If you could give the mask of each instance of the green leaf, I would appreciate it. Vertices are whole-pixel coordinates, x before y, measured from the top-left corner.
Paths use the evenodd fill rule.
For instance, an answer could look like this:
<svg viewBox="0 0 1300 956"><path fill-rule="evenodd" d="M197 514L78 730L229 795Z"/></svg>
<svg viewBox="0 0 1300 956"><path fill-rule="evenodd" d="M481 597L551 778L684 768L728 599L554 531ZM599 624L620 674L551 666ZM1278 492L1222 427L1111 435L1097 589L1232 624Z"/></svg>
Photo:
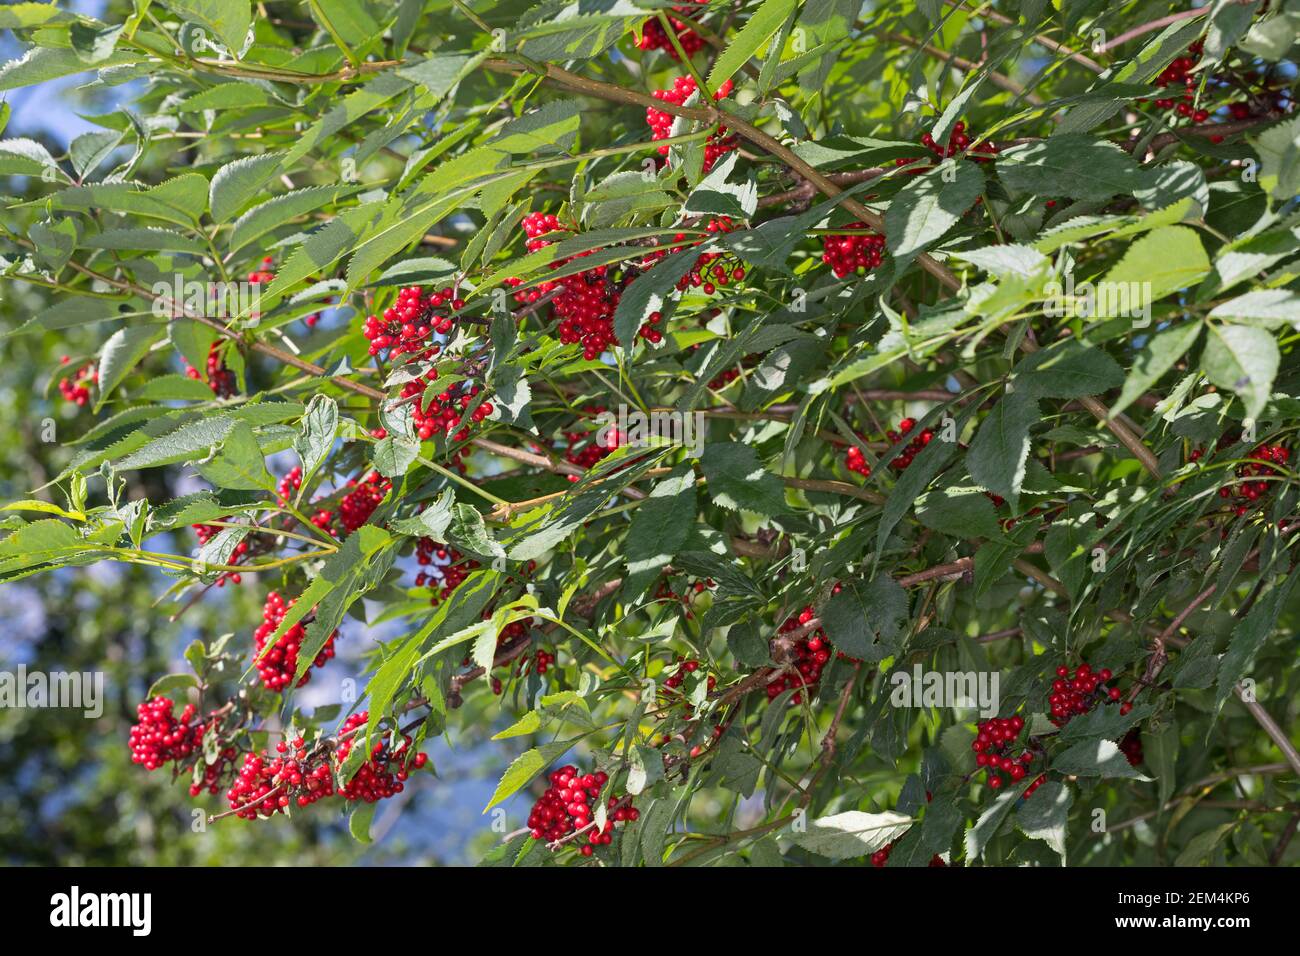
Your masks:
<svg viewBox="0 0 1300 956"><path fill-rule="evenodd" d="M619 342L629 349L635 344L637 331L653 312L664 312L669 298L676 288L676 283L690 271L701 253L698 248L686 248L673 253L650 269L633 280L622 293L614 317L614 330Z"/></svg>
<svg viewBox="0 0 1300 956"><path fill-rule="evenodd" d="M306 485L329 452L335 440L339 419L337 403L328 396L317 394L310 401L299 424L299 434L294 440L294 450L298 454L302 467L302 483Z"/></svg>
<svg viewBox="0 0 1300 956"><path fill-rule="evenodd" d="M1017 365L1013 379L1014 387L1038 398L1073 399L1096 394L1119 386L1124 380L1123 370L1106 352L1072 338L1061 343L1039 350Z"/></svg>
<svg viewBox="0 0 1300 956"><path fill-rule="evenodd" d="M162 0L163 4L186 20L209 30L232 53L239 54L243 47L252 21L251 0Z"/></svg>
<svg viewBox="0 0 1300 956"><path fill-rule="evenodd" d="M503 801L526 785L554 760L568 751L576 740L581 738L554 742L529 750L515 758L502 776L491 798L485 808L484 812Z"/></svg>
<svg viewBox="0 0 1300 956"><path fill-rule="evenodd" d="M1248 676L1261 649L1276 627L1280 613L1296 583L1298 577L1291 573L1283 583L1277 584L1234 626L1227 650L1221 660L1218 674L1215 707L1218 712L1242 679ZM1197 640L1207 640L1205 636Z"/></svg>
<svg viewBox="0 0 1300 956"><path fill-rule="evenodd" d="M805 850L833 860L853 859L873 853L902 836L914 822L911 817L891 811L872 813L857 811L847 811L809 821L804 831L795 830L792 834L793 842Z"/></svg>
<svg viewBox="0 0 1300 956"><path fill-rule="evenodd" d="M879 574L868 583L853 579L842 581L839 593L832 595L821 613L824 630L835 648L852 657L875 663L897 652L897 641L909 616L910 602L904 589L889 575Z"/></svg>
<svg viewBox="0 0 1300 956"><path fill-rule="evenodd" d="M1247 417L1254 419L1262 412L1269 399L1271 390L1280 362L1280 354L1276 340L1270 331L1252 326L1213 323L1208 323L1207 342L1201 358L1201 367L1207 377L1216 386L1235 392L1241 400Z"/></svg>
<svg viewBox="0 0 1300 956"><path fill-rule="evenodd" d="M732 510L745 510L767 517L789 513L789 508L785 501L784 488L780 480L763 467L752 447L734 442L707 443L700 461L701 468L706 478L709 495L716 504Z"/></svg>
<svg viewBox="0 0 1300 956"><path fill-rule="evenodd" d="M233 253L256 241L263 236L297 217L305 215L353 194L363 188L359 185L309 187L292 191L268 200L249 209L234 222L228 241L228 250Z"/></svg>
<svg viewBox="0 0 1300 956"><path fill-rule="evenodd" d="M1067 859L1065 842L1068 822L1068 813L1073 801L1073 792L1063 782L1049 781L1040 786L1031 797L1022 801L1017 808L1014 820L1016 827L1029 838L1043 840L1060 856L1062 865L1066 865Z"/></svg>
<svg viewBox="0 0 1300 956"><path fill-rule="evenodd" d="M1300 324L1300 294L1287 289L1261 289L1240 295L1215 307L1209 314L1209 318L1234 319L1253 324L1258 323L1271 328L1285 324L1295 327Z"/></svg>
<svg viewBox="0 0 1300 956"><path fill-rule="evenodd" d="M658 482L647 497L633 511L624 549L624 557L628 573L624 594L632 598L638 597L662 567L670 561L686 543L695 528L697 501L694 470L688 465L681 465Z"/></svg>
<svg viewBox="0 0 1300 956"><path fill-rule="evenodd" d="M82 238L82 246L93 249L183 252L199 255L205 254L206 246L196 238L170 230L155 227L112 229Z"/></svg>
<svg viewBox="0 0 1300 956"><path fill-rule="evenodd" d="M1300 192L1300 116L1294 116L1266 130L1257 137L1255 145L1260 157L1259 186L1274 199L1284 203L1292 199Z"/></svg>
<svg viewBox="0 0 1300 956"><path fill-rule="evenodd" d="M236 424L220 442L209 458L195 463L195 467L203 477L217 487L238 490L273 490L275 485L266 468L262 451L255 435L248 425L242 422Z"/></svg>
<svg viewBox="0 0 1300 956"><path fill-rule="evenodd" d="M1144 780L1150 779L1130 765L1127 758L1113 741L1103 739L1083 741L1057 754L1052 761L1051 769L1067 775Z"/></svg>
<svg viewBox="0 0 1300 956"><path fill-rule="evenodd" d="M967 465L972 477L989 491L1002 497L1015 507L1024 478L1029 446L1029 428L1042 419L1037 401L1028 392L1014 391L1001 398L986 417L973 439L967 455Z"/></svg>
<svg viewBox="0 0 1300 956"><path fill-rule="evenodd" d="M72 49L57 49L42 47L33 47L19 58L9 61L0 67L0 92L48 82L62 77L86 72L98 68L135 62L137 56L116 52L94 66L89 65Z"/></svg>
<svg viewBox="0 0 1300 956"><path fill-rule="evenodd" d="M929 492L917 499L916 506L917 520L926 527L959 538L979 537L992 538L999 536L998 519L992 502L980 489L950 486Z"/></svg>
<svg viewBox="0 0 1300 956"><path fill-rule="evenodd" d="M118 330L105 342L100 353L98 365L99 378L98 385L99 390L94 407L97 412L116 387L148 352L152 344L166 331L162 325L132 325Z"/></svg>
<svg viewBox="0 0 1300 956"><path fill-rule="evenodd" d="M1147 305L1173 293L1190 287L1210 273L1212 267L1196 232L1185 226L1169 226L1153 230L1132 243L1121 259L1106 275L1100 288L1107 288L1132 290L1124 313L1131 316ZM1096 318L1114 317L1098 307ZM1121 314L1120 310L1110 309L1114 314Z"/></svg>
<svg viewBox="0 0 1300 956"><path fill-rule="evenodd" d="M228 221L244 209L265 184L275 177L284 166L285 152L272 152L242 158L222 165L214 175L210 184L209 205L213 221L219 223Z"/></svg>
<svg viewBox="0 0 1300 956"><path fill-rule="evenodd" d="M1001 827L1007 816L1031 781L1027 778L1014 786L1001 790L987 806L976 822L967 828L964 840L967 862L971 863L979 860L988 845Z"/></svg>
<svg viewBox="0 0 1300 956"><path fill-rule="evenodd" d="M1192 346L1200 335L1202 324L1197 322L1185 322L1170 327L1155 334L1134 360L1119 397L1110 410L1110 417L1116 416L1141 396L1165 374Z"/></svg>
<svg viewBox="0 0 1300 956"><path fill-rule="evenodd" d="M889 206L883 219L888 250L898 259L908 259L927 248L947 233L974 204L984 188L984 175L976 164L950 160L922 176L911 179Z"/></svg>
<svg viewBox="0 0 1300 956"><path fill-rule="evenodd" d="M378 803L372 802L368 803L364 802L354 808L349 816L348 824L349 832L355 840L363 844L367 844L371 842L370 830Z"/></svg>
<svg viewBox="0 0 1300 956"><path fill-rule="evenodd" d="M734 34L722 52L715 61L706 82L710 91L716 91L724 80L730 79L772 38L798 6L797 0L763 0L762 4L753 13L738 32Z"/></svg>
<svg viewBox="0 0 1300 956"><path fill-rule="evenodd" d="M1119 195L1130 195L1142 186L1141 169L1131 155L1112 143L1081 134L1070 133L1011 148L1002 153L996 164L998 176L1009 190L1045 197L1099 200Z"/></svg>

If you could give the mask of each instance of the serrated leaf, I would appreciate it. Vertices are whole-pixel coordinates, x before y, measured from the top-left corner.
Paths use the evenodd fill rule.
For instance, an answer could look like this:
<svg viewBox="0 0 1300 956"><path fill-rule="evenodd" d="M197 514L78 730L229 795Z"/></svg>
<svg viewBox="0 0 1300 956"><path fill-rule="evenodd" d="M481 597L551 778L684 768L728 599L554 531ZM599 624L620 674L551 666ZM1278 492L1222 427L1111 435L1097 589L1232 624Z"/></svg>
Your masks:
<svg viewBox="0 0 1300 956"><path fill-rule="evenodd" d="M160 338L165 330L162 325L132 325L118 330L107 340L101 350L98 363L98 393L94 406L96 412L100 409L116 387L148 352L153 342Z"/></svg>
<svg viewBox="0 0 1300 956"><path fill-rule="evenodd" d="M848 811L808 821L805 831L792 833L793 842L805 850L833 860L853 859L873 853L902 836L914 822L911 817L895 812L868 813L859 811Z"/></svg>
<svg viewBox="0 0 1300 956"><path fill-rule="evenodd" d="M1280 363L1280 351L1272 332L1254 326L1208 323L1206 344L1201 357L1201 367L1207 377L1216 386L1235 392L1242 402L1247 417L1254 419L1262 412L1270 397L1270 391Z"/></svg>
<svg viewBox="0 0 1300 956"><path fill-rule="evenodd" d="M789 513L789 508L785 501L784 488L780 480L763 467L752 447L734 442L707 443L700 461L700 466L707 480L707 491L715 503L732 510L746 510L767 517Z"/></svg>

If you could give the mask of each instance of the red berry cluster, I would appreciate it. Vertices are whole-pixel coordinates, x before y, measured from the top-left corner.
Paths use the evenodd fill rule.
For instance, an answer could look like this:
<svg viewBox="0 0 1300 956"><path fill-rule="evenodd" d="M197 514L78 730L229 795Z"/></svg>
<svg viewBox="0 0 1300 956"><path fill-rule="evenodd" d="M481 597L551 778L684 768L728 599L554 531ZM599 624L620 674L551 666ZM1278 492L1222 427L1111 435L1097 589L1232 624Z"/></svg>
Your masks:
<svg viewBox="0 0 1300 956"><path fill-rule="evenodd" d="M710 135L706 141L703 168L707 173L720 157L738 146L738 137L728 134L725 126L719 126L716 132ZM679 106L684 105L697 91L696 81L690 75L676 78L671 89L654 91L652 95L659 100ZM653 141L670 138L675 117L669 113L649 106L646 111L646 120L651 128ZM712 97L716 100L721 100L731 93L733 85L731 80L726 80ZM659 154L666 157L671 147L664 145L659 147Z"/></svg>
<svg viewBox="0 0 1300 956"><path fill-rule="evenodd" d="M850 471L858 473L865 477L870 477L872 473L872 469L866 461L863 451L857 445L852 445L847 449L845 459L845 466Z"/></svg>
<svg viewBox="0 0 1300 956"><path fill-rule="evenodd" d="M990 162L999 154L1001 149L997 143L990 141L975 141L968 135L965 121L959 121L954 124L946 147L938 143L930 132L923 133L919 142L940 159L964 154L976 162Z"/></svg>
<svg viewBox="0 0 1300 956"><path fill-rule="evenodd" d="M642 27L642 35L637 45L640 50L646 51L662 49L674 60L681 59L670 38L657 19L647 19ZM670 16L669 20L682 51L689 57L703 47L704 41L683 22ZM673 8L675 12L684 13L687 9L681 5Z"/></svg>
<svg viewBox="0 0 1300 956"><path fill-rule="evenodd" d="M1119 748L1131 765L1136 767L1144 761L1144 752L1139 729L1135 727L1130 729L1119 742Z"/></svg>
<svg viewBox="0 0 1300 956"><path fill-rule="evenodd" d="M296 601L291 601L287 607L277 592L273 591L268 594L263 610L263 622L254 632L257 654L256 664L263 686L275 692L281 692L294 681L297 668L299 651L306 629L301 621L288 628L265 655L261 653L268 639L275 633L287 611ZM322 667L335 656L334 643L338 635L336 630L327 640L313 662L313 667ZM301 687L310 680L311 673L308 669L294 686Z"/></svg>
<svg viewBox="0 0 1300 956"><path fill-rule="evenodd" d="M400 742L390 752L384 740L372 743L369 760L363 763L351 780L339 787L338 794L347 800L360 800L370 803L401 793L409 774L408 766L420 770L428 760L426 753L410 754L412 739L403 733ZM364 729L368 721L368 712L363 711L348 717L341 729L337 757L341 766L356 742L356 733Z"/></svg>
<svg viewBox="0 0 1300 956"><path fill-rule="evenodd" d="M1076 716L1089 712L1100 700L1119 701L1123 695L1117 686L1109 688L1105 686L1112 678L1111 669L1104 669L1094 672L1086 662L1080 664L1073 672L1065 665L1058 666L1049 701L1051 711L1050 720L1060 728ZM1121 714L1127 714L1132 708L1127 702L1121 705Z"/></svg>
<svg viewBox="0 0 1300 956"><path fill-rule="evenodd" d="M977 736L971 746L976 755L977 766L987 768L989 786L995 790L1001 788L1004 782L998 771L1006 772L1012 781L1022 780L1027 772L1027 766L1033 761L1033 755L1028 749L1015 758L1009 754L1024 725L1024 719L1017 715L1009 718L994 718L980 723L977 728Z"/></svg>
<svg viewBox="0 0 1300 956"><path fill-rule="evenodd" d="M746 276L746 271L737 259L727 259L723 252L706 252L699 255L692 267L675 285L680 292L690 288L697 288L707 295L713 295L719 287L725 287L734 282L741 282ZM736 228L730 217L719 217L708 220L704 231L711 234L727 234ZM647 268L670 254L668 250L651 252L643 262L643 267ZM678 243L688 242L689 236L685 233L675 233L672 242ZM643 326L642 333L656 343L660 339L649 334L658 330ZM658 324L661 320L661 313L653 313L649 318L648 326ZM707 236L689 244L697 247L707 241Z"/></svg>
<svg viewBox="0 0 1300 956"><path fill-rule="evenodd" d="M421 359L437 353L430 340L433 334L448 334L454 327L454 319L435 311L446 307L458 312L465 304L452 287L426 293L422 286L409 286L401 289L394 304L383 311L382 318L372 314L366 317L363 326L363 334L370 342L369 353L375 357L386 351L389 361L407 353Z"/></svg>
<svg viewBox="0 0 1300 956"><path fill-rule="evenodd" d="M443 391L431 397L426 405L423 397L428 381L434 381L438 376L437 369L430 369L424 376L408 382L403 387L400 397L411 402L414 427L421 440L427 440L441 433L458 442L466 441L470 436L469 426L459 426L466 411L481 391L481 385L456 382ZM484 400L470 414L470 420L477 425L494 412L494 405Z"/></svg>
<svg viewBox="0 0 1300 956"><path fill-rule="evenodd" d="M592 800L598 798L609 777L603 772L580 774L576 767L569 765L552 772L549 776L550 786L530 810L528 824L533 839L555 842L579 831L588 831L587 843L580 848L582 856L591 856L596 846L612 843L612 831L615 823L636 820L640 814L634 806L623 807L619 798L611 796L607 804L611 811L603 828L593 826Z"/></svg>
<svg viewBox="0 0 1300 956"><path fill-rule="evenodd" d="M809 635L797 640L792 650L791 662L796 672L783 674L767 685L766 692L770 701L787 689L800 688L791 696L790 704L802 703L804 690L813 693L823 670L831 658L831 647L823 629L819 628ZM799 614L787 620L779 629L779 633L787 633L801 628L817 617L813 606L805 606Z"/></svg>
<svg viewBox="0 0 1300 956"><path fill-rule="evenodd" d="M82 367L71 378L65 377L61 379L58 386L61 394L65 400L82 408L90 402L90 384L98 384L98 371L92 362ZM62 360L65 364L70 360L65 355Z"/></svg>
<svg viewBox="0 0 1300 956"><path fill-rule="evenodd" d="M352 533L366 523L375 510L391 489L392 485L390 480L381 476L378 472L371 472L359 482L356 478L349 479L348 486L351 490L340 500L339 511L339 519L346 533Z"/></svg>
<svg viewBox="0 0 1300 956"><path fill-rule="evenodd" d="M585 358L592 361L617 342L613 329L613 317L622 291L612 279L607 266L602 265L589 270L565 276L553 282L545 282L516 294L516 300L523 304L531 304L558 290L558 294L550 300L554 313L560 320L557 329L560 340L566 344L582 344ZM559 238L547 239L543 236L571 231L554 215L537 212L524 217L521 224L527 237L526 248L532 253L550 245ZM558 268L577 258L588 256L591 252L582 252L576 256L556 262L553 267ZM506 284L514 286L522 285L522 280L508 279Z"/></svg>
<svg viewBox="0 0 1300 956"><path fill-rule="evenodd" d="M885 846L871 855L871 862L874 868L882 868L886 866L892 850L897 844L899 840L895 840ZM947 865L940 854L934 854L928 864L929 867L946 867Z"/></svg>
<svg viewBox="0 0 1300 956"><path fill-rule="evenodd" d="M421 571L417 575L415 581L416 587L430 586L434 591L430 603L435 606L450 597L452 593L469 575L474 570L481 566L476 559L467 559L458 551L426 537L417 542L416 560L423 567L431 566L437 569L437 574ZM440 562L447 562L442 564L435 564L434 557Z"/></svg>
<svg viewBox="0 0 1300 956"><path fill-rule="evenodd" d="M675 689L680 686L688 675L697 671L702 664L697 660L691 659L685 659L680 656L678 657L679 665L673 675L665 679L663 683L666 688ZM707 675L707 690L711 692L716 688L716 676ZM701 587L704 582L700 582Z"/></svg>
<svg viewBox="0 0 1300 956"><path fill-rule="evenodd" d="M1211 116L1207 110L1194 108L1192 104L1195 100L1195 88L1199 78L1192 72L1203 54L1203 41L1197 40L1190 45L1184 55L1177 58L1155 78L1154 85L1166 90L1181 87L1182 91L1176 109L1180 116L1191 118L1197 123L1205 122ZM1161 109L1175 108L1176 99L1171 96L1165 96L1154 100L1156 106Z"/></svg>
<svg viewBox="0 0 1300 956"><path fill-rule="evenodd" d="M294 466L278 481L277 492L280 501L283 505L293 499L301 487L303 474L301 466Z"/></svg>
<svg viewBox="0 0 1300 956"><path fill-rule="evenodd" d="M304 739L298 736L290 744L282 741L276 745L277 756L272 757L268 752L246 754L243 764L227 793L227 800L236 817L244 819L268 818L279 812L287 813L292 804L304 807L334 793L333 779L328 763L322 762L310 767Z"/></svg>
<svg viewBox="0 0 1300 956"><path fill-rule="evenodd" d="M274 273L270 270L274 262L273 256L266 256L261 261L260 268L248 273L247 280L250 284L270 284L274 279Z"/></svg>
<svg viewBox="0 0 1300 956"><path fill-rule="evenodd" d="M137 705L137 722L129 730L129 743L132 762L143 765L146 770L153 771L170 762L177 762L185 759L201 746L206 727L203 721L193 722L198 710L191 704L186 703L178 720L174 714L175 703L168 697L154 697Z"/></svg>
<svg viewBox="0 0 1300 956"><path fill-rule="evenodd" d="M932 441L934 436L932 430L926 429L916 433L906 447L889 462L889 467L897 472L902 472L911 464L917 454ZM916 426L916 421L911 418L905 418L899 421L897 430L886 430L886 436L891 443L897 444L912 433Z"/></svg>
<svg viewBox="0 0 1300 956"><path fill-rule="evenodd" d="M1268 480L1257 480L1282 476L1281 466L1289 462L1289 450L1281 445L1260 444L1246 456L1250 461L1237 467L1234 474L1243 480L1232 487L1222 487L1217 491L1220 498L1228 499L1235 496L1239 501L1232 509L1237 516L1242 516L1257 502L1268 494L1272 483ZM1197 461L1203 454L1202 450L1196 449L1189 456L1190 460Z"/></svg>
<svg viewBox="0 0 1300 956"><path fill-rule="evenodd" d="M878 234L826 235L822 237L823 250L822 261L828 264L837 278L843 278L852 273L862 274L880 266L885 248L885 236ZM864 222L854 222L842 228L856 230L864 230L868 228Z"/></svg>
<svg viewBox="0 0 1300 956"><path fill-rule="evenodd" d="M229 397L235 394L235 375L226 365L223 356L221 343L215 342L210 345L206 361L205 373L201 373L187 362L185 363L186 375L192 379L206 382L217 397Z"/></svg>

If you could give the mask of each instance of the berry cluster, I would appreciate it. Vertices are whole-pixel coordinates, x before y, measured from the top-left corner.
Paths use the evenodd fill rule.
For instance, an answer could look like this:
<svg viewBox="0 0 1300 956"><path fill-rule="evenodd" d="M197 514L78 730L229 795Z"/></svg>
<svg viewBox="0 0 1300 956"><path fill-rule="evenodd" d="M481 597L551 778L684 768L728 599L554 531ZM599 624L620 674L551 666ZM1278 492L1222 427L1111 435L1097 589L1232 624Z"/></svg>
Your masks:
<svg viewBox="0 0 1300 956"><path fill-rule="evenodd" d="M866 461L865 456L861 448L853 444L847 449L845 459L845 466L850 471L858 473L865 477L870 477L872 473L872 469Z"/></svg>
<svg viewBox="0 0 1300 956"><path fill-rule="evenodd" d="M1261 480L1280 476L1282 472L1279 467L1289 462L1289 450L1281 445L1260 444L1246 456L1250 461L1237 467L1234 474L1243 480L1233 487L1222 487L1217 491L1220 498L1228 499L1234 496L1239 500L1233 508L1235 514L1240 517L1269 492L1271 484L1270 480ZM1203 453L1198 448L1189 456L1192 461L1198 460Z"/></svg>
<svg viewBox="0 0 1300 956"><path fill-rule="evenodd" d="M1167 92L1171 86L1176 89L1181 87L1182 91L1177 102L1173 96L1166 96L1158 98L1154 101L1157 108L1164 109L1176 108L1178 115L1189 118L1199 123L1207 121L1210 114L1207 110L1194 108L1195 94L1195 87L1198 81L1193 72L1203 53L1203 41L1197 40L1190 45L1184 55L1177 58L1155 78L1154 84Z"/></svg>
<svg viewBox="0 0 1300 956"><path fill-rule="evenodd" d="M272 757L268 752L246 754L243 764L227 793L228 803L235 816L244 819L268 818L279 812L287 813L292 804L304 807L334 793L333 779L328 763L322 762L309 767L309 757L303 738L297 737L289 744L282 741L276 745L277 756Z"/></svg>
<svg viewBox="0 0 1300 956"><path fill-rule="evenodd" d="M900 473L910 466L915 457L927 445L932 441L934 436L932 430L926 429L916 433L906 447L889 462L889 467ZM911 418L905 418L899 421L897 430L886 430L886 436L890 442L896 444L911 435L916 426L916 421Z"/></svg>
<svg viewBox="0 0 1300 956"><path fill-rule="evenodd" d="M770 701L787 689L800 688L791 697L790 702L793 706L802 703L804 690L814 694L822 672L831 658L831 646L823 629L819 628L810 634L797 640L791 650L790 662L796 673L786 673L767 684L766 692ZM800 629L817 616L813 606L805 606L799 614L787 620L778 630L783 634ZM840 585L834 586L837 593Z"/></svg>
<svg viewBox="0 0 1300 956"><path fill-rule="evenodd" d="M737 148L738 138L733 135L728 136L726 126L719 126L716 132L710 135L706 141L703 168L707 173L720 157ZM676 79L672 88L665 90L656 90L652 94L656 99L679 106L683 105L698 92L695 80L689 76L681 76ZM649 106L646 111L646 120L652 131L653 141L670 138L675 117L669 113ZM732 80L726 80L712 97L716 100L724 99L732 90ZM671 147L664 145L659 147L659 154L666 157Z"/></svg>
<svg viewBox="0 0 1300 956"><path fill-rule="evenodd" d="M391 480L383 477L377 472L370 472L360 482L355 478L349 479L347 485L351 490L341 499L339 507L339 519L346 534L350 534L365 524L392 487Z"/></svg>
<svg viewBox="0 0 1300 956"><path fill-rule="evenodd" d="M637 45L640 50L647 51L662 49L674 60L681 59L670 38L657 19L652 18L645 21L642 27L642 35ZM685 23L670 16L669 21L682 51L689 57L703 47L704 43L700 36L688 27ZM681 13L685 12L685 7L678 6L673 8L675 12Z"/></svg>
<svg viewBox="0 0 1300 956"><path fill-rule="evenodd" d="M696 659L685 659L679 655L678 660L679 666L672 676L665 679L663 683L666 688L673 689L679 688L688 675L697 671L702 664ZM716 688L716 678L712 675L707 675L707 690L711 692ZM703 582L699 582L699 586L703 587Z"/></svg>
<svg viewBox="0 0 1300 956"><path fill-rule="evenodd" d="M61 394L65 400L82 408L90 402L90 384L98 384L98 371L92 362L82 367L71 377L65 377L61 379L58 386ZM62 360L64 364L71 360L65 355Z"/></svg>
<svg viewBox="0 0 1300 956"><path fill-rule="evenodd" d="M895 840L885 846L871 855L871 862L873 867L882 868L886 866L890 855L899 840ZM947 865L940 854L934 854L928 864L929 867L946 867Z"/></svg>
<svg viewBox="0 0 1300 956"><path fill-rule="evenodd" d="M725 287L734 282L741 282L746 276L746 271L738 260L724 258L727 254L720 252L706 252L699 255L692 267L675 285L680 292L695 287L707 295L713 295L719 287ZM725 234L734 230L735 226L731 218L723 216L710 219L705 226L705 232L712 234ZM657 311L650 316L648 324L642 328L641 333L654 342L661 340L652 334L658 331L648 326L657 325L663 318ZM670 254L667 249L650 253L642 263L643 268L647 268ZM687 242L689 238L686 233L675 233L672 242L677 243ZM688 244L695 247L708 241L707 237Z"/></svg>
<svg viewBox="0 0 1300 956"><path fill-rule="evenodd" d="M1073 672L1065 665L1058 666L1049 701L1051 711L1050 718L1058 727L1062 727L1075 717L1090 712L1100 700L1119 701L1123 695L1117 686L1109 688L1105 686L1113 677L1109 668L1094 672L1086 662L1080 664ZM1120 709L1121 714L1127 714L1131 709L1131 704L1124 702Z"/></svg>
<svg viewBox="0 0 1300 956"><path fill-rule="evenodd" d="M305 628L301 621L288 628L269 651L262 653L268 639L275 633L287 611L297 600L285 605L278 592L272 591L268 595L263 608L263 622L254 633L257 655L256 664L263 686L275 692L282 691L294 681L298 663L299 650L305 634ZM322 667L335 656L334 643L338 635L336 630L327 640L312 662L314 667ZM311 673L308 669L294 686L301 687L310 680Z"/></svg>
<svg viewBox="0 0 1300 956"><path fill-rule="evenodd" d="M129 729L129 743L132 762L143 765L146 770L153 771L170 762L178 762L185 759L201 746L206 727L203 721L193 722L198 710L187 702L178 720L174 714L175 703L168 697L154 697L137 705L138 722Z"/></svg>
<svg viewBox="0 0 1300 956"><path fill-rule="evenodd" d="M975 141L968 135L965 121L959 121L954 124L946 146L938 143L930 132L924 133L920 139L921 144L940 159L964 154L976 162L990 162L999 154L1001 148L997 143L990 141Z"/></svg>
<svg viewBox="0 0 1300 956"><path fill-rule="evenodd" d="M274 274L271 269L275 259L271 256L265 256L261 261L259 268L247 274L247 281L251 284L270 284L274 279Z"/></svg>
<svg viewBox="0 0 1300 956"><path fill-rule="evenodd" d="M277 487L278 497L281 503L285 504L292 500L301 487L303 474L301 466L294 466L279 481Z"/></svg>
<svg viewBox="0 0 1300 956"><path fill-rule="evenodd" d="M201 373L187 362L185 363L186 375L192 379L206 382L217 397L225 398L235 394L235 374L226 366L222 353L221 343L215 342L210 345L206 361L205 373Z"/></svg>
<svg viewBox="0 0 1300 956"><path fill-rule="evenodd" d="M522 304L533 304L545 296L556 293L550 301L555 315L560 319L557 329L560 340L566 344L582 344L585 359L592 360L598 357L617 341L613 329L613 317L622 291L612 279L607 266L602 266L565 276L553 282L545 282L516 294L516 300ZM559 237L548 239L542 237L570 231L555 215L537 212L525 216L521 223L527 236L526 249L535 252L552 244ZM552 266L557 269L577 258L588 256L591 252L582 252L576 256L558 261ZM509 279L507 285L520 286L523 280Z"/></svg>
<svg viewBox="0 0 1300 956"><path fill-rule="evenodd" d="M564 433L565 444L564 457L569 463L586 470L591 468L618 448L626 437L615 427L608 427L594 432L578 430ZM605 413L607 409L602 406L590 406L583 411L598 416ZM578 476L568 476L571 481L578 481Z"/></svg>
<svg viewBox="0 0 1300 956"><path fill-rule="evenodd" d="M370 341L369 352L374 357L385 351L390 361L405 354L424 359L436 352L430 340L434 333L444 335L451 332L454 326L454 319L435 311L447 307L458 312L465 304L452 287L426 293L422 286L409 286L401 289L394 304L383 311L382 316L368 315L363 323L363 335Z"/></svg>
<svg viewBox="0 0 1300 956"><path fill-rule="evenodd" d="M533 839L554 842L580 831L588 831L587 843L580 848L582 856L592 856L595 846L611 844L613 827L616 822L635 821L640 814L634 806L623 807L619 798L612 795L607 802L611 811L603 828L593 826L592 801L598 798L609 777L603 772L580 774L576 767L569 765L552 772L549 776L550 786L530 810L528 824Z"/></svg>
<svg viewBox="0 0 1300 956"><path fill-rule="evenodd" d="M461 426L461 422L467 410L481 391L481 385L457 381L443 391L431 397L426 404L422 396L426 390L427 382L437 380L437 369L430 369L423 377L407 382L403 387L400 397L411 402L414 427L421 440L428 440L441 433L458 442L465 442L470 436L469 425ZM491 416L495 407L488 401L482 401L469 415L471 421L476 424Z"/></svg>
<svg viewBox="0 0 1300 956"><path fill-rule="evenodd" d="M875 233L827 235L822 237L823 250L822 261L828 264L837 278L844 278L852 273L862 274L880 266L885 248L885 236ZM842 228L853 230L867 230L867 225L862 222L854 222Z"/></svg>
<svg viewBox="0 0 1300 956"><path fill-rule="evenodd" d="M403 733L400 742L390 752L384 740L374 742L371 746L370 756L347 783L340 786L337 793L347 800L360 800L370 804L402 792L409 774L408 765L418 770L427 763L427 755L422 752L410 756L412 739ZM341 741L337 750L337 758L341 766L355 744L356 734L365 728L369 718L368 712L362 711L350 716L344 723L340 732Z"/></svg>
<svg viewBox="0 0 1300 956"><path fill-rule="evenodd" d="M416 587L430 586L434 591L430 603L435 606L450 597L453 592L469 575L474 570L481 566L476 559L467 559L458 551L426 537L418 540L416 553L417 561L422 567L435 567L439 573L434 574L423 571L418 572L415 581ZM437 561L447 563L434 563L435 556Z"/></svg>
<svg viewBox="0 0 1300 956"><path fill-rule="evenodd" d="M1009 718L994 718L980 723L977 728L977 736L971 746L976 755L977 766L987 768L989 786L996 791L1005 783L998 771L1006 772L1012 781L1022 780L1027 772L1027 766L1033 761L1033 755L1028 749L1015 758L1009 754L1024 726L1024 719L1017 715Z"/></svg>

